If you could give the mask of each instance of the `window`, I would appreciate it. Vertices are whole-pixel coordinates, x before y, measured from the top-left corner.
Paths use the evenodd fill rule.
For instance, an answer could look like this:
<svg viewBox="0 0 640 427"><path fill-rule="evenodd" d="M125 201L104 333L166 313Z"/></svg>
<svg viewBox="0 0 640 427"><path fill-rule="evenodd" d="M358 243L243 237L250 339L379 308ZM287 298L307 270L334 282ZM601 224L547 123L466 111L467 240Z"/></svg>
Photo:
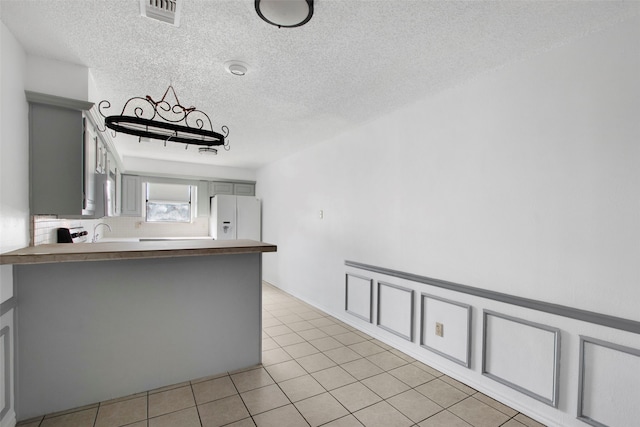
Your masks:
<svg viewBox="0 0 640 427"><path fill-rule="evenodd" d="M191 222L192 214L191 206L192 194L192 189L191 185L177 184L153 183L146 183L146 222Z"/></svg>

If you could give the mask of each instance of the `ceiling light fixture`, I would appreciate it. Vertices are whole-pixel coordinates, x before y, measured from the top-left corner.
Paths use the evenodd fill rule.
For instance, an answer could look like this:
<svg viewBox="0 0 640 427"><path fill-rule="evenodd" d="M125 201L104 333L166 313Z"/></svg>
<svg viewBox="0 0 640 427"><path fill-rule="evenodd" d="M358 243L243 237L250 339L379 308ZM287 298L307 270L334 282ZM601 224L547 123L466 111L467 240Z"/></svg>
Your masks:
<svg viewBox="0 0 640 427"><path fill-rule="evenodd" d="M189 145L195 145L216 150L210 147L223 146L227 152L230 148L228 139L229 131L227 126L221 126L222 133L213 131L211 121L208 115L192 106L187 108L180 104L173 86L169 85L165 93L160 101L155 101L148 94L145 98L137 97L131 98L126 102L120 115L106 116L101 110L111 108L110 102L105 100L101 101L98 106L98 111L104 118L106 127L115 131L137 136L141 142L143 138L163 140L166 147L167 142L181 143L186 144L185 149L188 149ZM170 91L175 99L175 104L170 104L166 99Z"/></svg>
<svg viewBox="0 0 640 427"><path fill-rule="evenodd" d="M210 147L200 147L198 150L199 154L208 155L217 155L218 151L217 149Z"/></svg>
<svg viewBox="0 0 640 427"><path fill-rule="evenodd" d="M313 15L314 9L314 0L255 0L255 7L256 11L261 18L268 23L275 26L289 28L301 26L307 23Z"/></svg>

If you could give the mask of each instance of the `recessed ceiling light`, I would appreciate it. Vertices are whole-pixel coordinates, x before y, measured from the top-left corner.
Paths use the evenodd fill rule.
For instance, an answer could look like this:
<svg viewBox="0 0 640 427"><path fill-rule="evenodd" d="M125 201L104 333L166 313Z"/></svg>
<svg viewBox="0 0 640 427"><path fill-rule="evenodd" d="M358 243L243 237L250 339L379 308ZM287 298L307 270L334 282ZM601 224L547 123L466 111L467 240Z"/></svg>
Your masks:
<svg viewBox="0 0 640 427"><path fill-rule="evenodd" d="M247 74L248 70L248 66L244 63L239 61L229 61L225 63L225 70L229 73L233 75L239 76L243 76Z"/></svg>

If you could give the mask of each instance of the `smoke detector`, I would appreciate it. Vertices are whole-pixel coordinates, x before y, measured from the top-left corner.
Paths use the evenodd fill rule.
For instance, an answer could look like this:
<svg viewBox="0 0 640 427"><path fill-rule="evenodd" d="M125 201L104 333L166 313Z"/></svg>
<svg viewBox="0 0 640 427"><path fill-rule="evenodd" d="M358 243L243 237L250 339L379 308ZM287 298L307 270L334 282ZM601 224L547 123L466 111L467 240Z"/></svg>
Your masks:
<svg viewBox="0 0 640 427"><path fill-rule="evenodd" d="M225 62L225 70L229 73L236 76L245 76L248 72L248 65L240 61L233 60Z"/></svg>
<svg viewBox="0 0 640 427"><path fill-rule="evenodd" d="M142 16L162 22L164 22L178 27L180 23L180 13L183 0L140 0L140 12Z"/></svg>

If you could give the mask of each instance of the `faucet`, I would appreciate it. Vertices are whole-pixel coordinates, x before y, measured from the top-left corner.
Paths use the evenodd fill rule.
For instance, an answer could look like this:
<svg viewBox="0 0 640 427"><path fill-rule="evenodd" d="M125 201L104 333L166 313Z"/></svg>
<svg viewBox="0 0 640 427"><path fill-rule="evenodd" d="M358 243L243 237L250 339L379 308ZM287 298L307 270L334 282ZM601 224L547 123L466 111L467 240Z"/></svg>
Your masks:
<svg viewBox="0 0 640 427"><path fill-rule="evenodd" d="M94 228L92 242L94 243L98 241L99 234L96 233L97 229L100 225L105 225L110 232L112 231L111 226L105 223L97 223Z"/></svg>

